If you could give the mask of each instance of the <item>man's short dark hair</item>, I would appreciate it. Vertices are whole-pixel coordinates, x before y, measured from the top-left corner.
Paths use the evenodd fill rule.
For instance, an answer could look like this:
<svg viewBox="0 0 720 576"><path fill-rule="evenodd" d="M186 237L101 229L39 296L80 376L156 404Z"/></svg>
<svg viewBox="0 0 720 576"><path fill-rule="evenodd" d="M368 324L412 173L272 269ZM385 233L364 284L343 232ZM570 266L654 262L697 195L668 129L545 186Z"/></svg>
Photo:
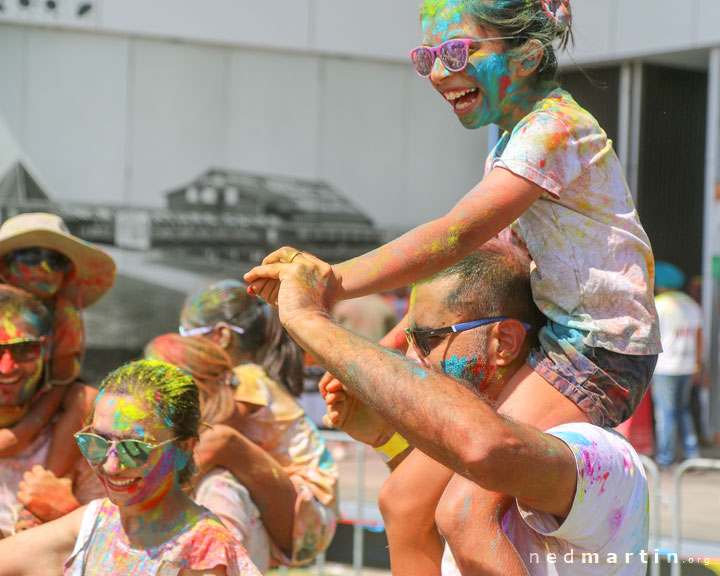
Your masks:
<svg viewBox="0 0 720 576"><path fill-rule="evenodd" d="M537 308L532 298L530 279L530 268L531 260L526 251L510 243L493 238L459 262L435 275L431 280L449 277L457 277L458 281L448 294L445 303L449 310L463 314L468 320L492 317L510 317L526 322L532 326L531 334L535 333L545 322L544 316Z"/></svg>
<svg viewBox="0 0 720 576"><path fill-rule="evenodd" d="M48 310L39 299L28 292L19 288L5 284L0 284L0 309L10 305L17 310L19 314L26 313L32 314L35 318L37 322L28 322L28 324L34 324L38 329L38 336L44 336L50 333L52 326L52 318Z"/></svg>

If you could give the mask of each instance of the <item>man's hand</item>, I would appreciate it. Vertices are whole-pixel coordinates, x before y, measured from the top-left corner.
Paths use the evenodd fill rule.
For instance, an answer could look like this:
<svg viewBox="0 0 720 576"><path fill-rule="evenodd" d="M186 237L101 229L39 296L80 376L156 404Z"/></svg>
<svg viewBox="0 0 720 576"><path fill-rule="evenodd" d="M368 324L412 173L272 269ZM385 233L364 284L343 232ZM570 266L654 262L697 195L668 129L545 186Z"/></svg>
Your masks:
<svg viewBox="0 0 720 576"><path fill-rule="evenodd" d="M374 447L383 446L392 436L394 431L387 426L380 417L361 402L357 397L330 374L326 373L319 382L318 386L327 406L327 412L323 417L323 424L328 427L342 430L354 439Z"/></svg>
<svg viewBox="0 0 720 576"><path fill-rule="evenodd" d="M24 473L23 480L19 483L18 500L34 515L44 521L51 521L64 515L81 506L72 493L72 483L70 479L64 478L57 478L54 473L36 464L32 469Z"/></svg>
<svg viewBox="0 0 720 576"><path fill-rule="evenodd" d="M329 318L331 306L335 300L342 281L333 271L331 266L310 254L298 251L290 247L284 247L269 255L264 259L263 264L252 269L244 277L246 281L251 283L254 292L270 303L278 305L281 323L288 329L295 320L306 314L319 314ZM263 283L264 280L277 280L280 284L268 282Z"/></svg>

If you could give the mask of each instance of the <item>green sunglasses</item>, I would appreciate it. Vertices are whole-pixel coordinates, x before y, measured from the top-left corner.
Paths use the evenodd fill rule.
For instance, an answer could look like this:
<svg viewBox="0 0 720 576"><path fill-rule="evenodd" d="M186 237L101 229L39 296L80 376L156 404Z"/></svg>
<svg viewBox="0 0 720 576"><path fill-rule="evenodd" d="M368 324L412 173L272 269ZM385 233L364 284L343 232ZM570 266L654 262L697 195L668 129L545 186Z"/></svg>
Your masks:
<svg viewBox="0 0 720 576"><path fill-rule="evenodd" d="M138 440L130 439L115 441L110 441L94 433L80 431L74 435L81 453L90 463L98 463L104 461L108 456L110 449L114 446L118 459L124 466L134 468L140 467L146 463L152 451L177 439L176 437L157 444L153 444Z"/></svg>

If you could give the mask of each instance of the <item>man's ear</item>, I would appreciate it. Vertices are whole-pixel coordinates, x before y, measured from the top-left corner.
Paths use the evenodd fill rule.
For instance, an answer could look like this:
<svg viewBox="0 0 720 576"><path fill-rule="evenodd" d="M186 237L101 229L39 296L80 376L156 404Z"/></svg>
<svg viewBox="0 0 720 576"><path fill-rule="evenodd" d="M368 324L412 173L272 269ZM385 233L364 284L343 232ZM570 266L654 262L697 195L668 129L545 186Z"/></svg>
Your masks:
<svg viewBox="0 0 720 576"><path fill-rule="evenodd" d="M524 44L516 58L516 69L519 76L529 76L535 73L541 62L544 54L544 46L536 39L532 39Z"/></svg>
<svg viewBox="0 0 720 576"><path fill-rule="evenodd" d="M495 363L501 366L506 366L511 364L522 355L524 360L524 345L526 338L527 332L523 324L518 320L511 318L498 323L496 330L497 350L497 357Z"/></svg>

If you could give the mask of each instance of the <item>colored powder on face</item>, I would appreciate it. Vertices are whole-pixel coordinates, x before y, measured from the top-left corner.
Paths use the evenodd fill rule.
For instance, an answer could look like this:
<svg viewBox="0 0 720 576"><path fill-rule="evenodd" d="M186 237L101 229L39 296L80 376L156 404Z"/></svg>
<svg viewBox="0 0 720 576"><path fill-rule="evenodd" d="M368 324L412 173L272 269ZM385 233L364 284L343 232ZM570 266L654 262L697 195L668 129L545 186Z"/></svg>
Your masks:
<svg viewBox="0 0 720 576"><path fill-rule="evenodd" d="M115 429L123 431L130 430L137 427L137 424L147 418L149 413L139 407L136 403L124 398L118 398L117 406L113 426Z"/></svg>
<svg viewBox="0 0 720 576"><path fill-rule="evenodd" d="M480 389L484 388L482 384L486 378L486 372L482 364L476 356L468 358L454 355L450 358L439 362L440 368L448 374L456 378L468 381Z"/></svg>
<svg viewBox="0 0 720 576"><path fill-rule="evenodd" d="M175 480L175 474L177 466L177 460L176 455L177 449L173 444L162 447L163 453L159 460L152 469L143 471L141 475L143 478L139 487L132 495L125 504L128 506L142 503L144 509L152 509L163 497L172 486Z"/></svg>

